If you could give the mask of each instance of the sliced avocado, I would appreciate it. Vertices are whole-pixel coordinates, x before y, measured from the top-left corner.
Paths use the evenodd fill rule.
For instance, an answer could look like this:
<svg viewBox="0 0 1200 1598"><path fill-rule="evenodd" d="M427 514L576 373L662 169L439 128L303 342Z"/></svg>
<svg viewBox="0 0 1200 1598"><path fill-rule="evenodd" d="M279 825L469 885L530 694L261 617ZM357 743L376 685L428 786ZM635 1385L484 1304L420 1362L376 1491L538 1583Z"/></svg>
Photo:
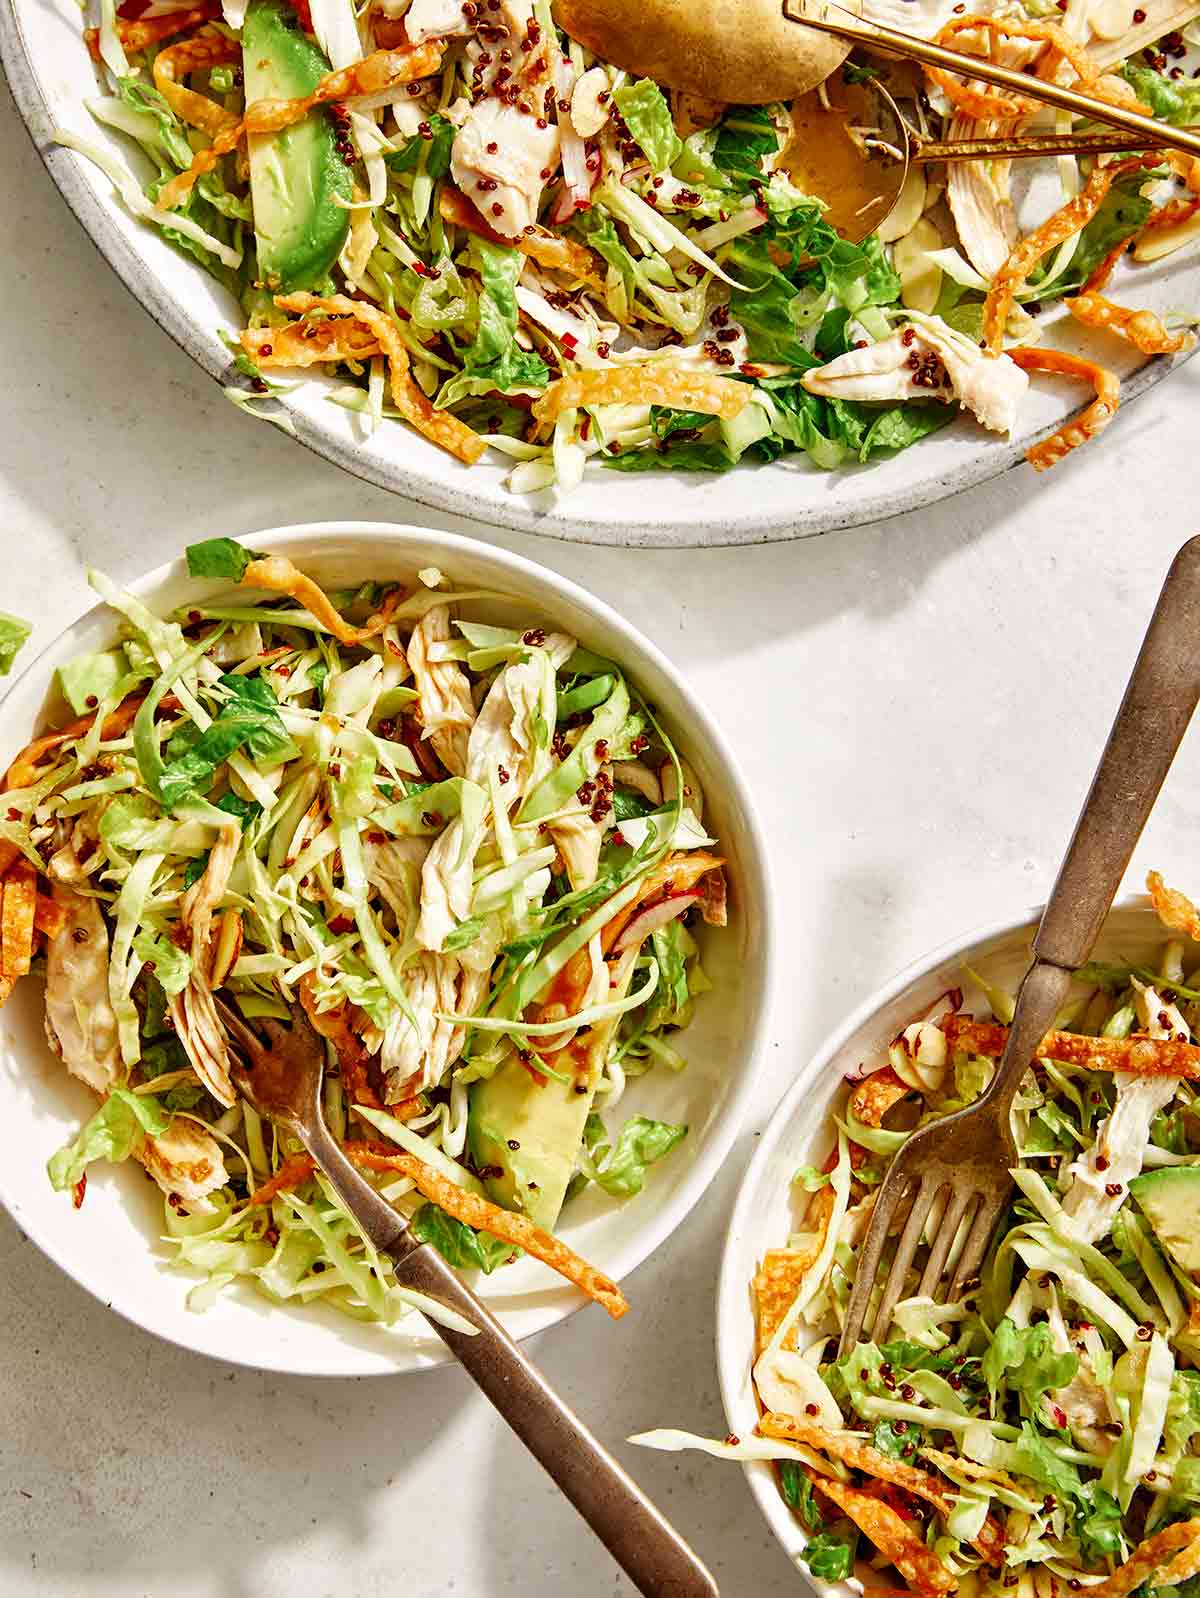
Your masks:
<svg viewBox="0 0 1200 1598"><path fill-rule="evenodd" d="M473 1086L469 1105L468 1132L472 1155L493 1200L507 1208L523 1212L537 1225L551 1231L556 1223L574 1169L594 1091L577 1092L575 1086L549 1077L539 1084L515 1056L500 1067L492 1077Z"/></svg>
<svg viewBox="0 0 1200 1598"><path fill-rule="evenodd" d="M296 125L271 134L250 134L247 143L260 276L272 293L316 288L324 282L346 239L351 214L338 202L352 199L352 172L337 147L339 140L328 110L319 106ZM296 25L292 11L277 0L253 0L246 13L242 41L246 100L302 98L310 94L331 68L321 51Z"/></svg>
<svg viewBox="0 0 1200 1598"><path fill-rule="evenodd" d="M1200 1167L1180 1166L1161 1168L1146 1172L1129 1182L1129 1189L1152 1227L1161 1245L1182 1268L1192 1274L1200 1275Z"/></svg>

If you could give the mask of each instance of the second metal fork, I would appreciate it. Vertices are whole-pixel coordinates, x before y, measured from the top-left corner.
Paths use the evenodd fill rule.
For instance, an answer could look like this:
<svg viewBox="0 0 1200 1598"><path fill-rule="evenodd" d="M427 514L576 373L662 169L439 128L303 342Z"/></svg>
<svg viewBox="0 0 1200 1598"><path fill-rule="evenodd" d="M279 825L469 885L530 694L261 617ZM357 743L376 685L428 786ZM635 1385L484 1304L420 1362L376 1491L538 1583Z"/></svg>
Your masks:
<svg viewBox="0 0 1200 1598"><path fill-rule="evenodd" d="M1014 1187L1010 1173L1018 1158L1008 1113L1021 1080L1066 998L1075 971L1087 961L1145 823L1200 698L1200 537L1181 548L1171 567L1034 942L1034 960L1021 986L1006 1046L992 1082L977 1104L917 1131L897 1154L879 1191L859 1261L838 1350L841 1358L862 1338L884 1340L937 1198L947 1194L916 1292L937 1298L956 1242L968 1223L945 1298L953 1303L980 1268L992 1233ZM912 1199L883 1289L868 1323L880 1263L892 1223Z"/></svg>

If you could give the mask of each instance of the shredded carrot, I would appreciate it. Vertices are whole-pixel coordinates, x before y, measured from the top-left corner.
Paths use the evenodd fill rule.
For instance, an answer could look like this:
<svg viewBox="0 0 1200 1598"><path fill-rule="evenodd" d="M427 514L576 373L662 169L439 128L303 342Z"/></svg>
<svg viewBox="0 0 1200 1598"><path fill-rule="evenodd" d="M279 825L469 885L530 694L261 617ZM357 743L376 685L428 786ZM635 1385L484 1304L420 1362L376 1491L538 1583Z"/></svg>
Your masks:
<svg viewBox="0 0 1200 1598"><path fill-rule="evenodd" d="M1023 370L1072 377L1091 382L1096 396L1078 418L1068 421L1052 435L1026 452L1026 458L1037 472L1050 469L1069 453L1096 436L1106 428L1117 413L1120 402L1120 380L1114 372L1082 357L1058 350L1021 347L1005 352Z"/></svg>
<svg viewBox="0 0 1200 1598"><path fill-rule="evenodd" d="M375 1171L396 1171L409 1177L424 1197L461 1222L516 1246L548 1266L603 1306L615 1320L625 1313L629 1305L618 1287L553 1235L534 1225L528 1218L505 1209L457 1185L414 1156L374 1143L348 1142L344 1150L355 1163ZM308 1154L291 1155L277 1172L249 1197L249 1206L269 1203L281 1193L302 1184L317 1168Z"/></svg>

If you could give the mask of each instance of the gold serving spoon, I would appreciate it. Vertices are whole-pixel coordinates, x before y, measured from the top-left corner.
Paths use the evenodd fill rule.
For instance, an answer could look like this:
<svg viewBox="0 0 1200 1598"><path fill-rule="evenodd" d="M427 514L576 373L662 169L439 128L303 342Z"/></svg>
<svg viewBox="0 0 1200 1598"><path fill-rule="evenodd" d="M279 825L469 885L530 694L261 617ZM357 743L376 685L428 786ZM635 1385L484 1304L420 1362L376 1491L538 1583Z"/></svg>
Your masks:
<svg viewBox="0 0 1200 1598"><path fill-rule="evenodd" d="M797 188L826 202L826 219L842 236L855 244L882 227L897 205L911 167L951 161L1022 159L1137 151L1167 146L1181 130L1153 124L1155 137L1109 129L1101 132L1031 133L960 140L927 140L909 126L889 91L880 82L849 82L835 74L821 89L800 97L792 103L793 133L778 162Z"/></svg>

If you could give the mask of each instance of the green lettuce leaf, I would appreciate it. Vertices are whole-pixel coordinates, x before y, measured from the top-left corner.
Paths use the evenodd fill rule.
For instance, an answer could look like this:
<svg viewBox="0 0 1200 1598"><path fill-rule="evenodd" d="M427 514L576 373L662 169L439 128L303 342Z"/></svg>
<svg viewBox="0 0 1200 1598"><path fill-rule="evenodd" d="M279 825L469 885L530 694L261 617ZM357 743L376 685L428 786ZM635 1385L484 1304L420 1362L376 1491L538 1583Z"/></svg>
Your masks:
<svg viewBox="0 0 1200 1598"><path fill-rule="evenodd" d="M713 160L722 173L740 188L763 182L763 159L778 152L779 140L768 108L756 106L738 106L730 109L720 123L713 151Z"/></svg>
<svg viewBox="0 0 1200 1598"><path fill-rule="evenodd" d="M1186 125L1200 121L1200 82L1189 78L1171 79L1147 66L1138 65L1131 61L1125 63L1121 70L1122 76L1134 89L1139 99L1150 106L1152 116L1176 125Z"/></svg>
<svg viewBox="0 0 1200 1598"><path fill-rule="evenodd" d="M55 1153L46 1164L49 1178L56 1192L72 1188L81 1180L89 1163L101 1159L118 1163L130 1157L147 1135L156 1136L166 1131L170 1117L152 1096L135 1094L122 1087L115 1087L100 1108L85 1125L76 1139Z"/></svg>
<svg viewBox="0 0 1200 1598"><path fill-rule="evenodd" d="M478 1232L448 1214L432 1202L426 1202L415 1214L410 1223L411 1230L421 1241L431 1244L449 1264L459 1269L476 1268L488 1274L520 1253L513 1245L482 1231Z"/></svg>
<svg viewBox="0 0 1200 1598"><path fill-rule="evenodd" d="M449 170L451 151L456 130L453 124L445 117L436 114L427 119L431 137L417 135L406 141L400 150L385 155L384 160L388 168L398 172L419 170L424 155L424 170L429 179L438 180Z"/></svg>
<svg viewBox="0 0 1200 1598"><path fill-rule="evenodd" d="M482 284L477 300L478 326L474 340L463 354L463 370L442 387L437 403L443 408L466 396L497 391L502 393L521 388L543 389L550 378L547 366L538 355L522 350L514 339L519 320L514 287L525 260L516 249L476 239L473 246L477 256Z"/></svg>
<svg viewBox="0 0 1200 1598"><path fill-rule="evenodd" d="M603 1120L594 1114L588 1117L588 1131L585 1137L592 1149L597 1168L594 1179L610 1195L621 1198L630 1197L642 1191L647 1168L670 1152L687 1134L687 1126L657 1121L639 1115L631 1118L624 1125L612 1150L602 1141L606 1136Z"/></svg>
<svg viewBox="0 0 1200 1598"><path fill-rule="evenodd" d="M77 715L83 715L105 699L128 672L128 663L122 650L111 650L78 656L58 668L59 684L64 697Z"/></svg>
<svg viewBox="0 0 1200 1598"><path fill-rule="evenodd" d="M240 581L247 567L256 557L235 540L227 537L220 537L194 543L186 548L188 574L194 577L229 578Z"/></svg>
<svg viewBox="0 0 1200 1598"><path fill-rule="evenodd" d="M169 758L158 778L158 796L164 808L171 812L183 801L206 793L219 766L237 751L243 749L257 762L288 757L295 749L278 712L278 702L269 684L260 676L226 675L219 680L232 696L206 731L197 734L193 726L176 735L168 746Z"/></svg>
<svg viewBox="0 0 1200 1598"><path fill-rule="evenodd" d="M828 1581L843 1581L851 1574L854 1561L854 1549L852 1544L841 1538L828 1533L822 1533L810 1540L800 1556L814 1577Z"/></svg>
<svg viewBox="0 0 1200 1598"><path fill-rule="evenodd" d="M166 995L176 995L186 987L191 975L192 963L190 956L167 937L150 926L142 926L133 937L133 950L145 963L153 965L155 978Z"/></svg>
<svg viewBox="0 0 1200 1598"><path fill-rule="evenodd" d="M781 1491L785 1501L798 1515L807 1530L813 1533L819 1532L824 1520L816 1502L812 1480L796 1460L786 1459L779 1462L779 1470Z"/></svg>
<svg viewBox="0 0 1200 1598"><path fill-rule="evenodd" d="M982 1360L982 1373L992 1393L1004 1382L1012 1389L1024 1393L1033 1401L1044 1392L1067 1385L1078 1372L1078 1356L1072 1352L1059 1353L1054 1350L1049 1326L1044 1321L1021 1330L1006 1316L998 1323L991 1345Z"/></svg>
<svg viewBox="0 0 1200 1598"><path fill-rule="evenodd" d="M1082 1488L1081 1478L1075 1466L1061 1459L1051 1449L1031 1421L1025 1420L1021 1424L1022 1438L1013 1445L1008 1466L1012 1473L1027 1477L1044 1489L1065 1500L1077 1500Z"/></svg>
<svg viewBox="0 0 1200 1598"><path fill-rule="evenodd" d="M1123 1557L1124 1546L1121 1531L1122 1512L1119 1503L1096 1482L1088 1480L1078 1492L1079 1508L1075 1527L1085 1561L1093 1563L1108 1559L1118 1563Z"/></svg>
<svg viewBox="0 0 1200 1598"><path fill-rule="evenodd" d="M22 619L8 613L0 611L0 676L8 675L16 656L27 640L32 630L31 625Z"/></svg>
<svg viewBox="0 0 1200 1598"><path fill-rule="evenodd" d="M668 104L657 83L647 78L623 86L614 93L613 100L633 139L639 146L656 172L662 172L669 168L682 151L682 143L677 134Z"/></svg>

